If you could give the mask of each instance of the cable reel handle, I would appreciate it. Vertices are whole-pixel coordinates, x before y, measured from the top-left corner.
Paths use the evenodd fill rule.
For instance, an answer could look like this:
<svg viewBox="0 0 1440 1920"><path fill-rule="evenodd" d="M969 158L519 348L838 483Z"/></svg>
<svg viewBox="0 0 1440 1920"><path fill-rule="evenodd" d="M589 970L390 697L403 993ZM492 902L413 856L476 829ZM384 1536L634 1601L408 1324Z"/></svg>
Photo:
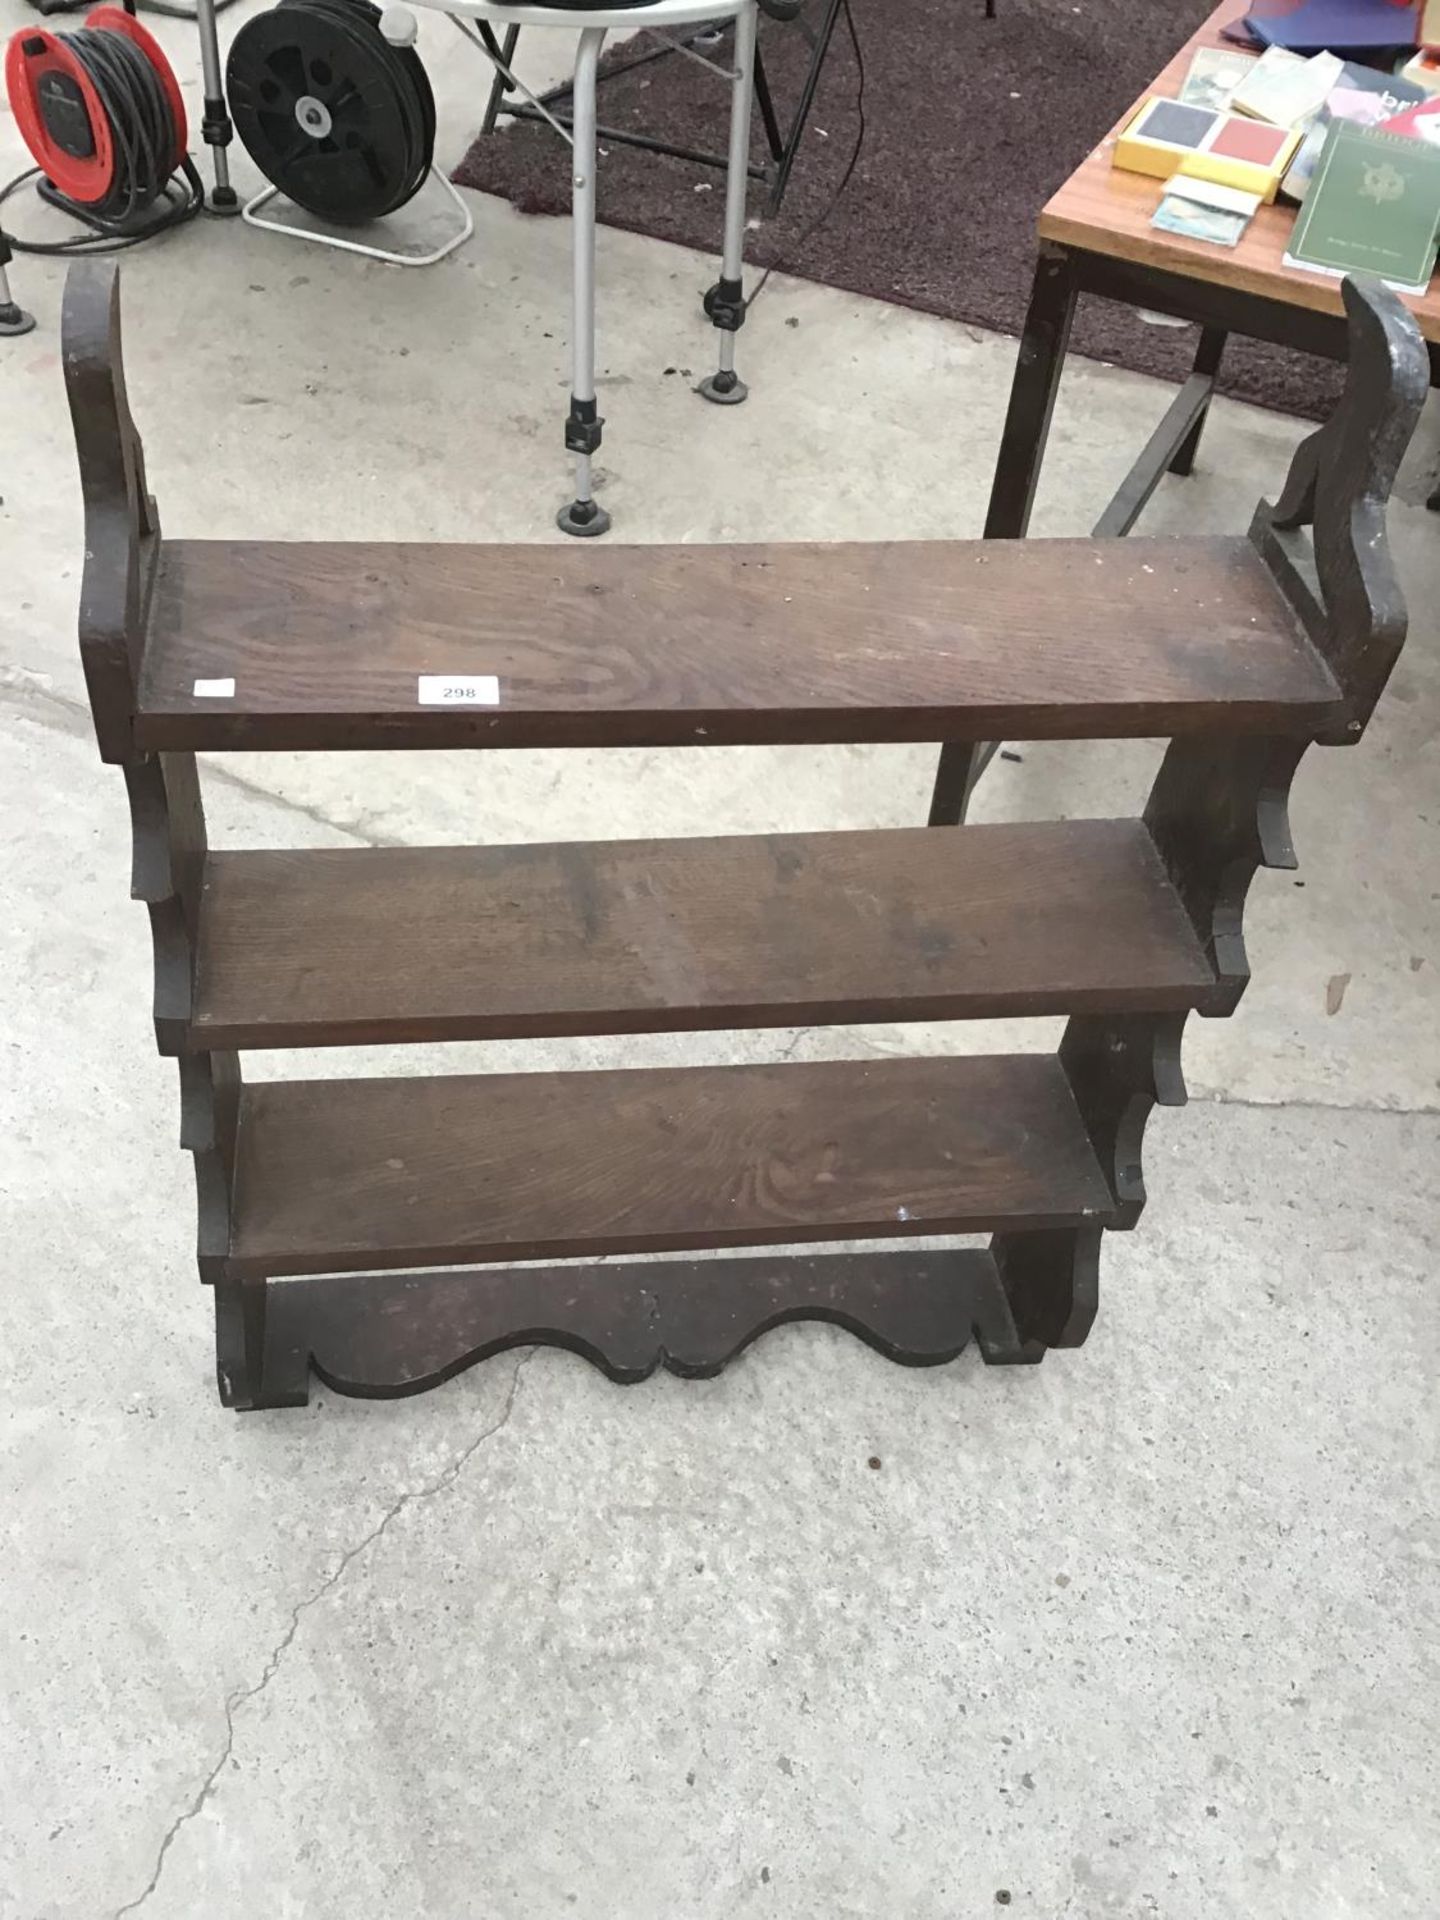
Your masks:
<svg viewBox="0 0 1440 1920"><path fill-rule="evenodd" d="M393 0L382 8L378 23L380 33L389 45L398 48L413 48L418 40L418 24L415 16L409 7Z"/></svg>

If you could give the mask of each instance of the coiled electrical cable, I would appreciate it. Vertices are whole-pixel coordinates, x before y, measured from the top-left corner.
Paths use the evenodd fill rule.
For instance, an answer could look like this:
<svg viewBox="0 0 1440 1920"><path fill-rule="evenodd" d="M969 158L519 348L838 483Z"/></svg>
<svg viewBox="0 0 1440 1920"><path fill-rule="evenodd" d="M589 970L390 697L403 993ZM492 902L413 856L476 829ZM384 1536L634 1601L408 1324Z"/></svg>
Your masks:
<svg viewBox="0 0 1440 1920"><path fill-rule="evenodd" d="M113 251L193 218L204 206L203 186L185 150L187 134L184 107L174 75L158 46L133 17L111 6L93 12L86 26L64 33L22 29L11 39L6 62L7 84L21 134L39 163L0 189L0 208L26 183L42 176L53 190L48 196L95 225L96 230L55 241L9 239L17 252L52 255Z"/></svg>

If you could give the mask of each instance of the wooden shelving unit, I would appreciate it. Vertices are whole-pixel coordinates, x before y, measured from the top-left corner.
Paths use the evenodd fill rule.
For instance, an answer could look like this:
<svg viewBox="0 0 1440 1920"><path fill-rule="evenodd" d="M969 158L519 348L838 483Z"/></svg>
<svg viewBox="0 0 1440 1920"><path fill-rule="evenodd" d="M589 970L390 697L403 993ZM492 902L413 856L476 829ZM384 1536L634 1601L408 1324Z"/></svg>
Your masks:
<svg viewBox="0 0 1440 1920"><path fill-rule="evenodd" d="M1356 740L1403 642L1404 614L1384 546L1383 506L1427 388L1427 355L1401 303L1378 288L1347 287L1353 358L1342 410L1301 447L1282 498L1237 539L623 549L162 542L122 381L116 270L86 264L67 285L64 354L87 510L80 641L100 750L126 771L134 833L133 890L153 920L157 1043L181 1065L183 1144L196 1156L200 1275L216 1292L220 1395L241 1409L303 1402L312 1370L346 1393L410 1393L504 1347L542 1339L584 1353L617 1379L715 1371L767 1326L804 1316L835 1320L910 1365L950 1359L975 1332L991 1362L1033 1361L1089 1331L1103 1229L1133 1227L1144 1202L1140 1139L1154 1101L1181 1102L1180 1039L1187 1014L1232 1012L1247 980L1240 916L1257 866L1292 864L1285 796L1306 746ZM542 846L210 853L195 752L1146 737L1172 740L1142 819ZM244 1049L1069 1014L1058 1053L678 1069L244 1083ZM990 1232L990 1249L608 1262L611 1256L940 1236ZM420 679L489 687L482 704L420 704Z"/></svg>

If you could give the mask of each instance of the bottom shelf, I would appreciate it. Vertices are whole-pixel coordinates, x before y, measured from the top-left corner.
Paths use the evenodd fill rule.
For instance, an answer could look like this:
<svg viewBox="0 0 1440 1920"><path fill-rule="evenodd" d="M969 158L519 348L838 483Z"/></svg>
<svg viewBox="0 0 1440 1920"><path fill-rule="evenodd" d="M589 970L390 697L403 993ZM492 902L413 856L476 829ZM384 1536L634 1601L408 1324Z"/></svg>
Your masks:
<svg viewBox="0 0 1440 1920"><path fill-rule="evenodd" d="M269 1283L266 1293L263 1384L255 1406L303 1405L310 1372L341 1395L389 1399L421 1392L508 1348L547 1344L577 1353L622 1385L639 1383L661 1367L688 1379L713 1377L763 1333L788 1322L814 1320L840 1325L892 1361L912 1367L938 1366L956 1358L975 1333L989 1364L1025 1363L1040 1358L1039 1349L1018 1339L994 1259L988 1251L968 1250L687 1260L335 1277ZM222 1360L222 1399L236 1400Z"/></svg>
<svg viewBox="0 0 1440 1920"><path fill-rule="evenodd" d="M901 1239L1108 1223L1116 1207L1060 1060L1035 1054L664 1069L263 1083L245 1087L240 1107L233 1223L222 1277L229 1280L814 1243Z"/></svg>

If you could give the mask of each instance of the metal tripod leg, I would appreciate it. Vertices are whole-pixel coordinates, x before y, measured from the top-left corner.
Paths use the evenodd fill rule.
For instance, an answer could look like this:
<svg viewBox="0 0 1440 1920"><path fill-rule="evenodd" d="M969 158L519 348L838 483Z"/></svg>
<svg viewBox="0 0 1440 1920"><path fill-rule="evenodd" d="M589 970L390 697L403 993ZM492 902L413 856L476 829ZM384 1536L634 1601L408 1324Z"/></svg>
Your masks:
<svg viewBox="0 0 1440 1920"><path fill-rule="evenodd" d="M753 0L736 17L725 224L721 280L706 296L705 309L720 333L718 371L701 382L698 391L707 399L727 406L741 403L749 391L734 371L736 334L745 321L746 307L743 289L743 265L749 173L749 152L758 12Z"/></svg>
<svg viewBox="0 0 1440 1920"><path fill-rule="evenodd" d="M21 308L14 299L10 289L7 270L11 254L10 245L4 233L0 230L0 337L22 335L32 330L36 324L33 315Z"/></svg>
<svg viewBox="0 0 1440 1920"><path fill-rule="evenodd" d="M213 211L224 213L239 212L238 197L230 182L226 149L232 137L232 127L223 90L214 0L196 0L196 19L202 64L204 103L202 133L204 141L211 149L214 184L208 203Z"/></svg>
<svg viewBox="0 0 1440 1920"><path fill-rule="evenodd" d="M573 233L572 393L565 434L566 448L575 455L576 498L557 515L557 523L563 532L583 537L603 534L610 527L610 517L592 497L591 460L601 443L603 422L598 415L595 390L595 251L597 139L597 69L606 29L589 27L581 32L576 57L573 99L572 207Z"/></svg>
<svg viewBox="0 0 1440 1920"><path fill-rule="evenodd" d="M841 15L843 0L828 0L821 26L811 34L811 58L802 92L772 182L769 211L772 216L778 212L787 191L789 180L808 126L811 112L831 43Z"/></svg>

